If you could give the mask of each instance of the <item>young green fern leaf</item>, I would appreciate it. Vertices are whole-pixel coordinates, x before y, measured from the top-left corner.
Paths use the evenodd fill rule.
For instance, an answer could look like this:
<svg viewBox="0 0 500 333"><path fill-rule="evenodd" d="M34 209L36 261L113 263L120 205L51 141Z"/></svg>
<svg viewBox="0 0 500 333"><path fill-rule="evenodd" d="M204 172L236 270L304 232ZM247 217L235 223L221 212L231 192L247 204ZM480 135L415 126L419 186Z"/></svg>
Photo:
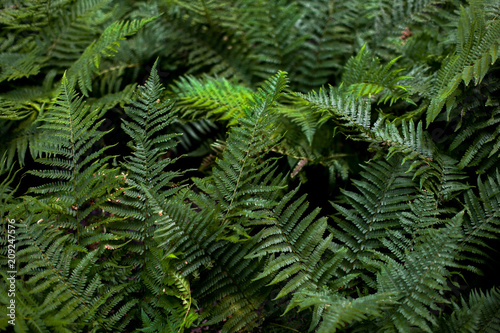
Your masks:
<svg viewBox="0 0 500 333"><path fill-rule="evenodd" d="M234 84L224 79L217 79L206 77L199 79L189 76L182 78L173 85L170 88L176 101L175 108L181 110L185 117L199 118L228 121L230 126L237 124L238 120L242 115L242 106L253 103L253 97L252 90L241 85Z"/></svg>

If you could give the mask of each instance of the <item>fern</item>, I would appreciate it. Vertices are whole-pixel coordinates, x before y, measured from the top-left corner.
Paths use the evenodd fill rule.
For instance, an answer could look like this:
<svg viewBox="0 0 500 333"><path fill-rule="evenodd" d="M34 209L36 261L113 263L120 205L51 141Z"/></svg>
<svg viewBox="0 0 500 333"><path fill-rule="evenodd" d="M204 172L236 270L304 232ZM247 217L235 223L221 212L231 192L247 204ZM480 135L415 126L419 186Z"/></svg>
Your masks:
<svg viewBox="0 0 500 333"><path fill-rule="evenodd" d="M302 309L306 309L310 307L316 307L320 309L314 312L321 314L321 322L316 331L325 333L328 332L335 332L344 328L351 323L368 319L373 320L381 315L388 306L396 303L393 299L390 293L369 295L353 299L341 296L331 292L321 292L301 291L297 293L298 297L293 300L293 305L298 306ZM316 327L311 326L310 331Z"/></svg>
<svg viewBox="0 0 500 333"><path fill-rule="evenodd" d="M61 226L76 232L76 239L82 242L86 235L85 228L81 224L95 209L105 203L108 195L117 184L116 169L107 169L107 163L111 157L99 158L109 147L103 147L93 152L89 150L107 133L98 130L100 124L103 120L97 121L100 109L89 110L82 98L77 96L69 81L64 76L57 99L41 128L44 132L44 141L39 143L39 148L45 157L38 158L37 162L54 168L50 170L32 170L31 174L41 177L55 180L56 181L32 188L33 193L45 195L41 202L51 205L57 214L61 214ZM90 238L82 243L86 245L95 240ZM111 236L102 235L103 239Z"/></svg>
<svg viewBox="0 0 500 333"><path fill-rule="evenodd" d="M12 265L12 247L16 247L16 326L1 315L0 330L22 332L279 332L332 331L367 332L493 332L499 328L498 288L484 265L495 262L499 227L499 199L498 52L500 6L498 0L355 0L351 1L227 0L160 1L98 0L3 0L0 11L0 265ZM6 273L0 273L0 313L11 303Z"/></svg>
<svg viewBox="0 0 500 333"><path fill-rule="evenodd" d="M495 176L490 176L484 184L479 178L478 182L479 197L478 198L470 188L464 195L464 200L467 210L467 214L464 223L463 234L463 238L459 245L458 249L460 252L460 259L465 260L469 260L474 263L479 263L483 261L483 258L486 254L485 250L490 247L487 242L488 239L496 239L500 230L498 226L500 222L499 216L500 206L500 198L498 190L500 185L500 174L497 168ZM471 267L469 269L476 270Z"/></svg>
<svg viewBox="0 0 500 333"><path fill-rule="evenodd" d="M98 69L102 57L110 56L117 51L117 46L119 46L119 41L135 33L143 26L154 19L154 18L143 20L138 20L130 22L116 22L109 26L103 33L99 39L87 47L79 59L68 69L67 74L69 82L73 85L77 83L83 94L87 97L92 88L92 76Z"/></svg>
<svg viewBox="0 0 500 333"><path fill-rule="evenodd" d="M389 100L391 105L401 99L414 104L409 98L408 89L400 84L400 81L411 78L407 76L401 76L400 73L404 69L392 69L392 67L398 59L397 57L384 66L380 66L380 61L372 56L371 52L366 50L365 44L358 53L356 57L351 58L346 65L342 77L343 84L347 86L349 91L354 93L359 96L374 95L380 94L379 103L387 103Z"/></svg>
<svg viewBox="0 0 500 333"><path fill-rule="evenodd" d="M294 190L288 193L275 208L272 215L273 218L263 230L255 236L258 245L247 258L262 257L271 254L279 255L266 265L265 269L257 278L262 278L270 276L274 277L271 284L287 281L275 298L280 298L294 291L309 287L313 289L324 285L334 273L343 255L343 250L339 251L337 255L330 255L332 234L323 238L326 228L326 218L315 219L319 213L319 208L306 215L304 214L307 209L304 196L291 203L288 203L298 190ZM320 260L326 256L329 260Z"/></svg>
<svg viewBox="0 0 500 333"><path fill-rule="evenodd" d="M313 3L308 1L301 1L300 4L303 8L304 16L301 18L299 27L307 33L307 39L301 48L301 60L297 65L296 73L297 90L304 92L321 86L331 81L333 77L338 76L347 58L353 54L353 45L355 37L354 32L354 27L356 24L358 8L356 3L348 2L341 3L329 1L317 1Z"/></svg>
<svg viewBox="0 0 500 333"><path fill-rule="evenodd" d="M384 318L381 322L381 328L385 331L391 331L406 332L417 326L421 331L432 332L437 323L436 317L432 314L431 310L435 311L439 310L437 303L449 303L443 296L444 291L448 289L447 278L450 274L447 268L454 267L455 252L458 247L458 241L460 237L459 228L463 216L463 212L456 216L446 227L435 230L428 229L428 239L406 254L404 260L404 265L392 260L388 262L387 266L383 266L381 271L377 278L379 292L394 292L398 294L397 298L400 304L395 306L393 310L386 313Z"/></svg>
<svg viewBox="0 0 500 333"><path fill-rule="evenodd" d="M373 125L371 119L371 107L367 100L359 100L351 93L347 93L343 88L335 89L331 86L328 92L322 90L304 95L300 95L306 100L310 102L314 108L330 113L335 120L339 122L341 130L354 140L360 140L372 143L373 146L377 148L383 146L389 147L389 157L396 152L405 154L406 156L403 161L409 160L415 160L410 169L422 163L422 160L432 159L433 146L432 142L427 134L423 131L421 122L416 127L412 120L407 122L404 120L392 122L384 121L385 116L381 115Z"/></svg>
<svg viewBox="0 0 500 333"><path fill-rule="evenodd" d="M208 180L195 180L195 185L201 189L220 205L221 223L236 228L235 232L245 234L240 228L254 219L259 219L261 215L259 211L271 208L273 203L268 200L253 197L257 195L263 197L267 194L279 190L280 186L274 184L266 186L265 180L269 181L273 165L269 163L258 163L257 158L258 154L264 154L278 142L279 137L266 137L275 117L273 107L276 101L280 96L286 84L286 75L280 72L263 85L263 87L255 96L256 101L254 105L244 110L245 116L240 119L242 127L235 127L226 142L227 148L223 153L222 159L218 161L217 165L213 170L212 178ZM200 196L201 202L194 201L200 205L208 205ZM242 219L234 225L232 221Z"/></svg>
<svg viewBox="0 0 500 333"><path fill-rule="evenodd" d="M456 303L453 304L453 313L449 316L442 316L440 322L439 331L444 332L495 332L500 325L500 296L498 290L495 288L490 291L484 292L480 290L473 290L469 293L468 301L461 296L460 304Z"/></svg>
<svg viewBox="0 0 500 333"><path fill-rule="evenodd" d="M432 122L441 111L442 107L447 103L447 115L449 115L450 107L453 103L454 95L459 85L463 81L466 87L473 78L476 85L480 83L486 74L490 66L496 62L498 51L498 41L500 34L500 23L496 18L485 14L483 10L484 2L473 3L470 7L460 9L460 17L456 32L456 54L450 55L444 67L439 71L434 91L434 95L428 110L426 119L428 123Z"/></svg>
<svg viewBox="0 0 500 333"><path fill-rule="evenodd" d="M95 264L102 252L98 250L88 252L81 247L75 246L71 240L71 235L64 233L53 225L53 222L40 219L36 222L34 216L30 216L27 220L18 224L17 243L31 244L27 247L20 247L16 256L19 267L17 275L26 279L20 291L21 296L16 306L19 315L15 317L19 325L33 331L44 332L58 331L65 332L81 332L85 323L91 321L103 329L112 329L117 321L123 316L133 303L125 303L114 311L123 310L123 313L115 319L107 318L106 302L123 289L124 285L108 287L103 284L98 274L90 275L91 266ZM81 259L72 259L82 253Z"/></svg>
<svg viewBox="0 0 500 333"><path fill-rule="evenodd" d="M270 75L275 72L275 68L279 68L287 72L293 72L295 67L300 60L298 50L308 37L295 27L301 16L296 5L296 4L281 0L263 0L265 1L250 2L252 5L245 9L244 19L248 20L252 19L252 23L248 33L248 39L251 44L255 46L254 58L257 60L257 65L252 69L256 76L260 78L266 78Z"/></svg>
<svg viewBox="0 0 500 333"><path fill-rule="evenodd" d="M177 134L160 134L167 126L171 125L174 119L175 113L170 110L171 106L169 100L161 102L161 95L163 88L160 83L156 68L154 68L144 86L139 87L137 93L138 99L132 102L132 106L127 108L126 112L130 119L123 121L122 128L133 140L129 144L132 150L132 156L128 157L123 164L128 173L124 176L127 187L124 192L124 197L120 201L116 211L140 224L132 228L130 224L122 231L115 230L118 235L125 235L136 241L143 243L143 250L135 249L141 255L147 250L152 236L152 227L154 223L152 207L142 189L142 185L157 192L163 191L165 196L173 195L178 189L174 187L173 179L181 175L180 172L166 171L174 161L168 158L161 158L162 154L166 154L168 150L175 147ZM123 229L118 223L117 228ZM131 228L137 234L131 233Z"/></svg>
<svg viewBox="0 0 500 333"><path fill-rule="evenodd" d="M253 103L252 91L243 86L232 84L228 81L224 79L215 79L207 77L201 80L188 76L179 80L175 85L171 86L172 93L176 100L176 107L183 112L184 116L196 118L201 116L208 119L216 117L214 120L222 120L229 121L230 126L237 123L238 118L242 116L242 106Z"/></svg>
<svg viewBox="0 0 500 333"><path fill-rule="evenodd" d="M349 209L333 202L333 206L344 218L334 217L336 224L333 234L339 243L349 249L344 269L346 273L352 273L367 269L373 272L377 270L364 262L371 259L374 252L383 249L383 239L389 235L390 231L399 229L399 221L398 214L408 209L408 202L414 198L416 185L411 174L405 172L405 166L400 164L400 159L393 157L385 161L381 160L368 165L362 175L364 179L353 181L358 191L342 191L349 206ZM370 276L361 276L367 280L370 286Z"/></svg>

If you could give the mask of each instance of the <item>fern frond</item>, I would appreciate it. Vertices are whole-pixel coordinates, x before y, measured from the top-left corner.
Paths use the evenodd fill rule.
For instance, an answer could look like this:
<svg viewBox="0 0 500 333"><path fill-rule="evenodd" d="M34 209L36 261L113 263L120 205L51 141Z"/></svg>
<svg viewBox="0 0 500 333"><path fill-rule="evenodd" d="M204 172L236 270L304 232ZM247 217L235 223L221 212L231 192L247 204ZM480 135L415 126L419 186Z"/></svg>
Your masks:
<svg viewBox="0 0 500 333"><path fill-rule="evenodd" d="M275 258L266 265L264 271L256 278L274 277L270 284L275 284L287 281L275 298L277 299L283 297L290 293L307 287L314 289L325 285L334 273L345 254L343 250L339 250L335 255L331 251L331 243L332 235L324 236L327 225L325 217L315 219L319 213L319 208L306 215L308 205L305 201L305 195L290 203L298 188L284 196L280 203L274 208L269 222L265 223L266 227L254 237L257 243L255 249L246 258L262 257L276 254Z"/></svg>
<svg viewBox="0 0 500 333"><path fill-rule="evenodd" d="M65 227L75 231L78 239L83 231L81 223L98 207L105 203L108 194L119 184L116 178L116 169L108 170L107 166L110 156L102 158L103 152L110 147L101 148L92 152L91 148L107 133L98 131L98 129L103 120L97 121L100 115L100 109L90 109L81 98L76 95L73 87L64 76L56 101L45 119L45 123L40 127L44 132L43 137L45 141L39 142L38 149L43 152L43 156L36 161L53 169L49 170L32 170L31 174L55 181L32 188L33 193L41 194L40 200L45 203L58 202L65 217L61 223Z"/></svg>
<svg viewBox="0 0 500 333"><path fill-rule="evenodd" d="M317 130L325 120L319 116L321 115L310 107L304 100L294 96L288 96L288 101L284 102L282 106L280 106L279 111L282 114L300 127L303 133L306 137L310 145L312 145L313 138Z"/></svg>
<svg viewBox="0 0 500 333"><path fill-rule="evenodd" d="M269 136L276 114L274 106L287 84L285 72L280 72L264 83L262 88L253 96L256 101L252 106L244 109L244 117L240 118L241 126L233 127L231 131L221 158L213 169L211 178L203 181L195 180L195 184L215 202L210 205L220 207L221 223L234 227L233 222L240 226L249 223L248 219L259 219L261 214L259 210L271 208L274 202L264 199L264 195L279 191L282 187L275 182L269 185L263 182L273 170L273 163L261 163L256 159L261 154L266 154L281 138ZM198 203L202 206L208 203Z"/></svg>
<svg viewBox="0 0 500 333"><path fill-rule="evenodd" d="M164 134L166 127L172 124L175 118L175 113L172 108L169 100L163 101L161 96L164 89L160 82L155 63L150 75L144 86L140 86L137 91L137 99L133 101L131 106L126 108L126 113L130 120L123 120L122 129L133 139L128 145L132 150L132 155L125 158L123 166L127 171L125 182L129 187L124 192L124 196L121 200L122 204L131 207L122 214L135 220L140 224L133 228L129 225L124 228L129 231L133 230L138 233L132 239L144 243L143 250L147 250L152 237L152 227L154 223L152 208L142 187L142 185L156 192L164 192L165 196L174 194L178 189L173 187L173 179L181 175L181 172L167 171L171 164L175 161L168 158L162 158L162 155L167 153L169 149L173 149L177 143L175 139L179 134ZM117 230L117 234L123 233ZM138 253L143 254L142 250Z"/></svg>
<svg viewBox="0 0 500 333"><path fill-rule="evenodd" d="M319 327L314 331L324 333L335 332L356 321L360 321L368 319L371 320L382 315L384 310L389 306L396 303L395 298L389 293L374 294L353 299L349 297L346 297L326 291L306 291L299 291L293 300L291 306L299 306L301 310L313 307L315 308L316 316L321 315L321 320ZM314 326L310 327L310 331L316 328L315 324Z"/></svg>
<svg viewBox="0 0 500 333"><path fill-rule="evenodd" d="M455 266L455 257L460 237L459 230L463 215L462 211L454 217L446 227L436 230L428 229L426 239L412 251L407 253L404 259L404 265L392 260L389 261L387 265L383 267L377 278L379 292L385 292L396 293L396 298L400 303L387 312L381 322L381 329L388 331L408 332L415 328L431 333L438 322L436 316L431 312L439 310L437 303L450 303L444 298L443 291L448 290L447 279L451 273L446 269Z"/></svg>
<svg viewBox="0 0 500 333"><path fill-rule="evenodd" d="M485 332L492 333L497 331L500 326L500 294L497 288L494 288L486 292L479 290L472 290L468 296L468 300L461 296L460 304L453 303L453 313L448 316L442 316L440 319L439 331L445 333L464 332Z"/></svg>
<svg viewBox="0 0 500 333"><path fill-rule="evenodd" d="M422 243L425 239L427 229L439 227L443 222L439 218L440 213L437 202L434 196L431 192L424 192L415 199L409 205L410 211L402 211L399 216L400 222L402 228L389 230L387 238L381 239L384 245L399 262L405 262L405 255L409 252L414 251L417 246Z"/></svg>
<svg viewBox="0 0 500 333"><path fill-rule="evenodd" d="M211 282L206 284L194 295L198 300L203 302L202 306L209 308L210 317L209 324L217 323L226 319L222 332L236 332L246 326L251 327L257 326L260 320L258 313L259 306L268 298L271 289L265 285L271 280L267 279L254 280L262 268L262 262L256 259L250 260L242 260L249 253L252 247L253 242L232 243L224 239L224 228L218 225L217 213L208 208L199 212L194 211L182 204L171 200L166 204L154 196L150 195L151 200L157 204L156 209L164 212L158 218L158 228L154 235L164 252L164 256L170 256L176 254L181 260L177 269L181 270L181 275L186 276L194 274L198 276L202 274L202 280ZM211 270L205 272L206 267Z"/></svg>
<svg viewBox="0 0 500 333"><path fill-rule="evenodd" d="M354 29L357 23L359 10L356 3L350 2L334 3L326 0L313 2L307 1L300 1L299 3L303 9L303 16L298 23L300 29L306 32L308 37L306 41L301 48L301 61L296 64L296 73L294 81L298 91L305 92L323 85L331 81L332 77L340 72L348 58L351 56L354 51L355 38Z"/></svg>
<svg viewBox="0 0 500 333"><path fill-rule="evenodd" d="M471 187L464 181L468 178L465 172L459 169L457 165L458 161L445 154L438 152L434 152L433 157L434 161L427 160L428 163L423 163L415 172L415 178L420 178L420 188L425 188L437 194L440 201L449 201L460 194L461 192Z"/></svg>
<svg viewBox="0 0 500 333"><path fill-rule="evenodd" d="M399 75L404 69L391 69L398 59L397 57L384 66L381 67L380 60L376 58L367 49L365 44L355 57L351 58L345 66L342 78L343 84L347 87L348 91L353 93L358 96L371 96L381 94L378 99L378 103L387 103L389 100L391 105L399 100L404 100L412 104L414 104L409 97L408 88L401 85L400 81L411 78Z"/></svg>
<svg viewBox="0 0 500 333"><path fill-rule="evenodd" d="M371 107L368 101L357 97L343 88L336 89L330 86L329 93L322 89L318 92L312 92L307 95L299 94L315 108L319 110L328 112L336 120L340 123L340 130L346 133L346 135L354 140L360 140L372 143L374 147L387 146L389 149L388 156L392 156L396 152L406 155L403 161L410 160L414 160L413 164L410 166L410 170L416 166L421 164L422 160L426 160L432 157L434 146L431 139L425 131L423 131L421 121L416 127L412 119L408 121L404 120L392 122L385 120L383 115L380 115L378 120L373 125L371 119Z"/></svg>
<svg viewBox="0 0 500 333"><path fill-rule="evenodd" d="M147 23L155 19L156 17L147 19L137 20L126 22L116 22L110 25L102 34L100 38L87 47L79 59L74 62L68 70L66 75L71 85L77 84L83 94L87 97L92 88L92 76L97 73L102 58L111 56L116 53L120 41L134 34Z"/></svg>
<svg viewBox="0 0 500 333"><path fill-rule="evenodd" d="M190 76L182 78L176 82L170 88L176 101L175 107L181 111L185 117L199 118L202 117L207 119L228 121L230 126L238 123L238 118L242 116L242 107L253 103L253 96L251 90L241 85L233 84L224 79L217 79L206 77L199 79Z"/></svg>
<svg viewBox="0 0 500 333"><path fill-rule="evenodd" d="M249 2L250 6L243 8L244 12L244 19L251 22L247 36L249 43L255 47L253 55L257 63L252 69L256 76L260 78L266 78L275 72L277 68L292 74L292 78L295 68L300 60L300 54L299 49L303 44L308 36L296 28L301 15L296 4L281 0L259 0L257 1Z"/></svg>
<svg viewBox="0 0 500 333"><path fill-rule="evenodd" d="M110 287L104 285L99 275L90 273L93 266L102 254L100 250L87 251L80 247L74 245L70 235L55 227L52 221L40 219L36 222L34 216L30 215L27 219L21 222L17 233L20 243L31 243L30 247L19 247L16 258L19 266L17 275L25 279L23 286L24 291L19 303L16 304L16 310L25 315L15 317L21 326L40 327L40 332L58 331L65 332L81 332L88 322L92 322L103 329L110 329L114 328L114 322L105 320L107 313L102 312L105 303L123 290L125 285ZM119 305L113 310L120 311ZM122 313L117 319L121 318L126 313Z"/></svg>
<svg viewBox="0 0 500 333"><path fill-rule="evenodd" d="M435 84L434 95L428 108L426 120L429 125L438 115L445 104L447 104L447 115L449 115L450 107L453 103L454 96L458 87L462 81L467 87L472 79L476 85L480 83L488 71L491 65L495 63L498 57L498 41L500 38L500 22L495 17L491 18L486 15L484 11L484 1L480 1L465 8L461 6L460 13L460 17L456 31L456 53L449 56L444 67L438 72L437 81Z"/></svg>
<svg viewBox="0 0 500 333"><path fill-rule="evenodd" d="M469 260L475 263L481 263L487 255L486 249L491 248L487 243L487 239L497 239L500 232L500 173L498 168L494 176L489 176L484 183L479 177L477 182L479 198L471 188L464 195L464 201L467 212L463 225L463 238L458 247L460 254L460 259L465 260Z"/></svg>
<svg viewBox="0 0 500 333"><path fill-rule="evenodd" d="M363 262L372 258L374 251L380 251L383 247L382 239L388 236L390 231L399 229L399 214L408 209L408 202L413 199L416 193L416 185L412 178L411 173L406 172L406 167L400 163L400 158L393 157L387 161L381 160L367 165L361 174L364 179L353 181L358 191L342 191L349 206L349 209L333 202L333 206L344 218L334 217L336 224L335 229L332 233L341 245L349 249L347 257L346 273L356 272L362 269L370 269Z"/></svg>

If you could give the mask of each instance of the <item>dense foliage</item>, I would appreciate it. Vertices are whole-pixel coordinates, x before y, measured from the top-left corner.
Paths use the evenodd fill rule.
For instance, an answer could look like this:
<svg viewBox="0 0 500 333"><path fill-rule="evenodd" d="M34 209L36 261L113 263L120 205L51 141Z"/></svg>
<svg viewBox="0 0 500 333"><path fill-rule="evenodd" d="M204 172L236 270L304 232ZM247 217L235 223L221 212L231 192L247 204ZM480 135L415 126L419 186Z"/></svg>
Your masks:
<svg viewBox="0 0 500 333"><path fill-rule="evenodd" d="M498 60L500 35L500 0L295 0L3 0L0 9L0 265L0 330L25 332L500 332L500 291L494 269L498 262L500 222L500 68ZM9 271L16 271L15 296L10 295L11 283ZM15 318L7 316L13 298L15 302Z"/></svg>

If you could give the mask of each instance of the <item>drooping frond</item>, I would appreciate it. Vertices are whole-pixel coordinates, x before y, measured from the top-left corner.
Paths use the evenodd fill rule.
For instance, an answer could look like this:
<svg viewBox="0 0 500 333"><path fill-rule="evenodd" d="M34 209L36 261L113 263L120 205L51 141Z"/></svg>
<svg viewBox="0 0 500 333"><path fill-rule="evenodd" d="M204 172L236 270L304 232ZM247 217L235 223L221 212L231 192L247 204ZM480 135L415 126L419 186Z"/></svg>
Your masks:
<svg viewBox="0 0 500 333"><path fill-rule="evenodd" d="M313 92L306 95L300 94L305 100L311 103L313 107L319 110L324 111L331 115L333 119L339 122L341 131L354 140L360 140L368 142L378 149L385 146L389 149L388 155L390 156L396 152L406 155L404 161L409 160L416 160L411 168L425 160L432 157L432 153L434 149L433 143L428 134L423 131L421 121L416 126L413 120L405 120L389 122L388 120L384 120L384 116L380 114L378 120L372 124L371 106L368 100L359 98L351 92L346 92L345 88L336 89L331 86L328 92L322 89L318 92Z"/></svg>
<svg viewBox="0 0 500 333"><path fill-rule="evenodd" d="M193 310L193 300L189 281L178 272L175 268L175 259L171 256L167 258L163 258L163 251L155 247L151 247L149 252L144 253L146 257L144 270L139 281L146 286L146 291L139 296L138 305L141 309L140 315L143 322L143 328L138 331L142 332L183 332L184 329L189 327L198 316Z"/></svg>
<svg viewBox="0 0 500 333"><path fill-rule="evenodd" d="M325 121L321 116L319 112L315 112L315 110L308 105L305 101L297 97L293 96L287 96L289 100L279 107L279 112L296 124L301 128L302 132L306 137L308 142L312 145L313 139L315 134L317 130Z"/></svg>

